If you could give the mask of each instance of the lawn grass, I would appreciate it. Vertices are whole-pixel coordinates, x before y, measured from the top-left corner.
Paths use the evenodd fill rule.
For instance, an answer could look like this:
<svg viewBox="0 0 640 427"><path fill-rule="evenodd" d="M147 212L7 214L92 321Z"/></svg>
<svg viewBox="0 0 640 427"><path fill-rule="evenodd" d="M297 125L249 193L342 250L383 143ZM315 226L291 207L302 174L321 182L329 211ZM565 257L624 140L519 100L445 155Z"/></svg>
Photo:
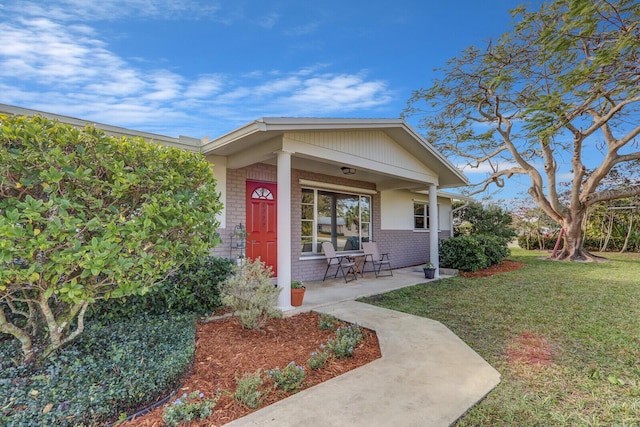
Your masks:
<svg viewBox="0 0 640 427"><path fill-rule="evenodd" d="M457 426L640 426L640 256L636 254L605 254L612 261L604 263L561 263L541 259L549 254L514 249L509 259L526 263L523 269L486 278L449 278L388 293L363 300L372 304L440 321L448 327L501 373L502 381L489 395L458 421Z"/></svg>

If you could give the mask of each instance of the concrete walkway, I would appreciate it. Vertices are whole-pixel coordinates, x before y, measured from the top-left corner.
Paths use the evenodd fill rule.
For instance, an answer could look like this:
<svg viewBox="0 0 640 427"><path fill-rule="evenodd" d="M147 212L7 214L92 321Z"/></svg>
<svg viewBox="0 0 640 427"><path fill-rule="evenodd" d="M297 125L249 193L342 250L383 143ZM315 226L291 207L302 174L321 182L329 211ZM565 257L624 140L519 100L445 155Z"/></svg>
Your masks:
<svg viewBox="0 0 640 427"><path fill-rule="evenodd" d="M383 426L417 426L424 427L449 426L496 386L500 380L500 374L440 322L353 301L357 297L382 293L394 289L427 282L422 274L411 269L394 270L394 277L368 278L347 284L337 280L307 283L304 306L286 314L291 315L311 309L331 314L341 319L375 330L381 347L382 358L330 380L303 391L226 425L229 426L274 426L282 427L305 426L360 426L364 427Z"/></svg>

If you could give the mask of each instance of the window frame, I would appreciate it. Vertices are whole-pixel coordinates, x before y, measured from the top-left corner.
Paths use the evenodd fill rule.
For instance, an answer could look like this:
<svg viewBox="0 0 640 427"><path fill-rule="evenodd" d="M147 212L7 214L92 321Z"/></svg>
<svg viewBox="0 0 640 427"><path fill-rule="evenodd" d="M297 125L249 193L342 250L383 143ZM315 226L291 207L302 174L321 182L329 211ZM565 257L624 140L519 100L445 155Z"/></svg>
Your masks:
<svg viewBox="0 0 640 427"><path fill-rule="evenodd" d="M413 230L422 232L423 231L430 231L431 217L429 206L429 202L420 200L413 200ZM419 217L424 217L424 227L416 227L417 222L416 221L417 217L416 212L416 208L418 205L423 207L423 215ZM438 217L437 232L441 231L440 222L440 214ZM438 202L436 206L438 210L438 215L440 212L440 205Z"/></svg>
<svg viewBox="0 0 640 427"><path fill-rule="evenodd" d="M373 240L373 199L372 194L368 194L364 192L348 191L344 190L303 185L300 190L302 194L300 221L301 219L300 251L301 255L305 256L322 255L322 250L318 236L318 200L321 193L335 195L332 197L347 196L353 196L357 197L358 209L358 233L357 238L360 245L364 237ZM369 216L368 221L363 221L363 217L367 213L362 209L364 197L368 202L368 210ZM311 229L312 235L304 235L304 222L311 223ZM313 195L312 201L305 203L304 192L308 192ZM312 219L305 218L305 209L312 208ZM305 246L311 239L311 251L304 251ZM368 236L363 236L363 228L368 229ZM331 241L333 242L338 238L331 233ZM331 205L331 209L335 210L335 205ZM361 250L361 248L357 248L353 250ZM335 249L340 251L340 248Z"/></svg>
<svg viewBox="0 0 640 427"><path fill-rule="evenodd" d="M429 203L427 202L417 201L413 200L413 227L414 231L426 231L430 230L430 220ZM418 227L418 218L423 219L423 227ZM422 207L422 212L420 216L416 213L418 207Z"/></svg>

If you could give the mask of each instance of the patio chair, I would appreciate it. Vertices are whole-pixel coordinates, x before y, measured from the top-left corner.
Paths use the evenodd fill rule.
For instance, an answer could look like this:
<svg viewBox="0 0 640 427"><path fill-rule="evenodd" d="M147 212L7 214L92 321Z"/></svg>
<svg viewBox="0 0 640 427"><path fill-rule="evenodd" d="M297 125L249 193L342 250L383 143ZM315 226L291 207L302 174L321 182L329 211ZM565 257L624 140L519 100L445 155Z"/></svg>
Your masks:
<svg viewBox="0 0 640 427"><path fill-rule="evenodd" d="M376 277L387 276L393 276L392 270L390 264L389 254L387 253L380 254L376 242L362 242L363 249L365 256L365 261L362 270L364 272L367 263L371 263ZM380 274L383 267L390 273L388 274Z"/></svg>
<svg viewBox="0 0 640 427"><path fill-rule="evenodd" d="M346 256L341 256L337 255L334 247L331 242L323 242L322 246L327 262L327 268L323 280L324 281L327 277L329 270L333 265L337 268L333 278L336 278L340 272L341 273L346 283L352 280L357 280L355 269L355 263ZM348 280L349 274L354 278Z"/></svg>

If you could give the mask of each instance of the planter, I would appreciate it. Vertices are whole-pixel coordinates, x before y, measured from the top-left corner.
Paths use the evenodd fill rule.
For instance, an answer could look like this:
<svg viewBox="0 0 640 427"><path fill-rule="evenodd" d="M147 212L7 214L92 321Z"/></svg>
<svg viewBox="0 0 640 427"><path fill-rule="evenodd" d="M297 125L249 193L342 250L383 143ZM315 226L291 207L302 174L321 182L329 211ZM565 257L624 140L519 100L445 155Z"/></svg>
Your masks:
<svg viewBox="0 0 640 427"><path fill-rule="evenodd" d="M291 291L291 306L302 306L304 294L306 289L303 287L301 288L292 288Z"/></svg>
<svg viewBox="0 0 640 427"><path fill-rule="evenodd" d="M435 268L424 268L424 274L426 279L434 279L435 275Z"/></svg>

